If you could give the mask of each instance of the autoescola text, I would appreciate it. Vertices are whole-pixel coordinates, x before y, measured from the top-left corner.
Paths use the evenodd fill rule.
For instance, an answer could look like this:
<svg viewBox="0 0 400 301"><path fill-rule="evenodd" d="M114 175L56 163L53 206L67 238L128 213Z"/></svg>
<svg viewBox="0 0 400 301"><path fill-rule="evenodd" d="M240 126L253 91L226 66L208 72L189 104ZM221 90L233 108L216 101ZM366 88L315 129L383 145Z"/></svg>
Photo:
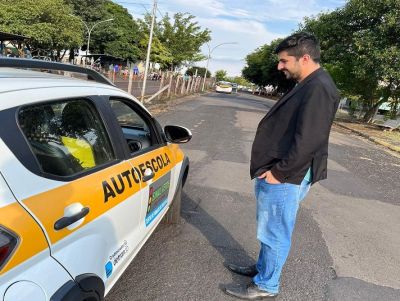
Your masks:
<svg viewBox="0 0 400 301"><path fill-rule="evenodd" d="M132 181L139 184L143 176L146 169L149 168L155 173L161 170L170 164L171 162L167 154L166 153L159 155L132 168L124 171L117 175L110 178L110 180L104 180L102 183L104 195L104 202L108 202L109 198L113 198L117 196L117 194L122 194L126 188L132 188L133 184Z"/></svg>

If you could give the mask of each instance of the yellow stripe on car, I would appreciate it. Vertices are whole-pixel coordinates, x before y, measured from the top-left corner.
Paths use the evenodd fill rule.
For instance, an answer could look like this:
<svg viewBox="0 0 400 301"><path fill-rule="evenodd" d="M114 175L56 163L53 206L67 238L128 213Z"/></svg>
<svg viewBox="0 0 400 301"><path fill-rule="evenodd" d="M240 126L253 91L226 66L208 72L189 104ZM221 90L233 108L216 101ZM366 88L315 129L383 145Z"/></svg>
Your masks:
<svg viewBox="0 0 400 301"><path fill-rule="evenodd" d="M0 208L0 221L1 225L13 231L19 238L19 242L16 249L7 263L0 271L0 276L16 266L29 259L38 253L48 248L48 245L40 227L30 215L19 203L15 202L7 206Z"/></svg>
<svg viewBox="0 0 400 301"><path fill-rule="evenodd" d="M124 162L79 179L73 181L55 189L38 194L23 201L43 224L48 231L48 235L52 245L79 228L95 219L140 190L140 181L143 173L146 168L151 168L155 173L154 181L155 181L169 171L176 163L173 153L177 151L174 145L170 147L163 147L132 159L128 162ZM65 228L58 231L54 229L54 223L64 215L64 209L71 204L77 202L81 203L85 207L89 207L90 211L81 226L71 230ZM86 194L87 187L91 187L91 195ZM182 151L178 159L182 162L183 156ZM51 206L51 211L45 210ZM142 182L142 186L147 185Z"/></svg>

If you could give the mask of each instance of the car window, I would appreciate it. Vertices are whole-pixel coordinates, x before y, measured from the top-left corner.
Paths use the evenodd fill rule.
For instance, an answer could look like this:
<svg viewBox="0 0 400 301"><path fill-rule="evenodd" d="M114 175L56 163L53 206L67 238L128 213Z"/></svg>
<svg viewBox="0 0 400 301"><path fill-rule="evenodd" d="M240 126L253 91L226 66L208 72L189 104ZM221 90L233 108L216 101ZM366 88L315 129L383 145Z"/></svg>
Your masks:
<svg viewBox="0 0 400 301"><path fill-rule="evenodd" d="M221 82L217 82L216 85L221 86L232 86L232 83L224 81L219 81Z"/></svg>
<svg viewBox="0 0 400 301"><path fill-rule="evenodd" d="M71 100L56 102L25 107L20 110L18 116L19 124L30 145L31 148L43 172L54 175L61 176L70 176L106 163L116 159L107 133L98 113L92 103L84 99Z"/></svg>
<svg viewBox="0 0 400 301"><path fill-rule="evenodd" d="M131 106L124 100L116 98L110 98L110 104L115 115L121 128L129 149L132 154L140 151L144 151L152 146L156 144L156 139L152 133L150 124L149 123L137 109L136 110Z"/></svg>

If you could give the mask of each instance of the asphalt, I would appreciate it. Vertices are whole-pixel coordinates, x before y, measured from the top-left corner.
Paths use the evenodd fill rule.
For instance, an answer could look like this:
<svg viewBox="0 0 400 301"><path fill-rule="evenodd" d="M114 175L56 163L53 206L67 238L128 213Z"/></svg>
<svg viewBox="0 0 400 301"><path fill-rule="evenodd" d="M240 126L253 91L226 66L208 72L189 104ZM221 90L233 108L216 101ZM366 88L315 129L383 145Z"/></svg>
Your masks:
<svg viewBox="0 0 400 301"><path fill-rule="evenodd" d="M229 95L211 93L204 96L192 97L186 102L172 106L168 112L161 113L158 117L162 124L179 124L190 128L194 134L191 142L183 146L191 161L189 177L183 193L182 220L179 225L160 225L109 294L107 300L236 300L222 293L223 287L248 283L251 279L230 273L224 266L227 262L246 264L254 263L259 249L255 234L255 206L252 183L248 174L249 154L257 123L275 102L250 95L233 94ZM400 159L380 147L341 128L334 127L330 143L329 179L314 186L299 211L290 254L282 274L281 292L277 300L306 300L350 301L400 300L400 251L400 217L399 186Z"/></svg>

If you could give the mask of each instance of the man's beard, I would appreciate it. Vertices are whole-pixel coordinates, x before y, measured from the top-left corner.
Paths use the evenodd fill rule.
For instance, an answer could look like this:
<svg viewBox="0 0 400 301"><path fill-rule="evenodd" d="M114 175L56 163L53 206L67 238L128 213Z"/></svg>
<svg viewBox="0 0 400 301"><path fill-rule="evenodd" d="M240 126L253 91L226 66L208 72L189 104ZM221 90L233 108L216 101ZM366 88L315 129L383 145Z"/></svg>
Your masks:
<svg viewBox="0 0 400 301"><path fill-rule="evenodd" d="M292 73L290 72L286 69L285 69L283 70L282 70L285 75L286 79L291 80L291 79L297 81L299 77L298 76L296 73Z"/></svg>

